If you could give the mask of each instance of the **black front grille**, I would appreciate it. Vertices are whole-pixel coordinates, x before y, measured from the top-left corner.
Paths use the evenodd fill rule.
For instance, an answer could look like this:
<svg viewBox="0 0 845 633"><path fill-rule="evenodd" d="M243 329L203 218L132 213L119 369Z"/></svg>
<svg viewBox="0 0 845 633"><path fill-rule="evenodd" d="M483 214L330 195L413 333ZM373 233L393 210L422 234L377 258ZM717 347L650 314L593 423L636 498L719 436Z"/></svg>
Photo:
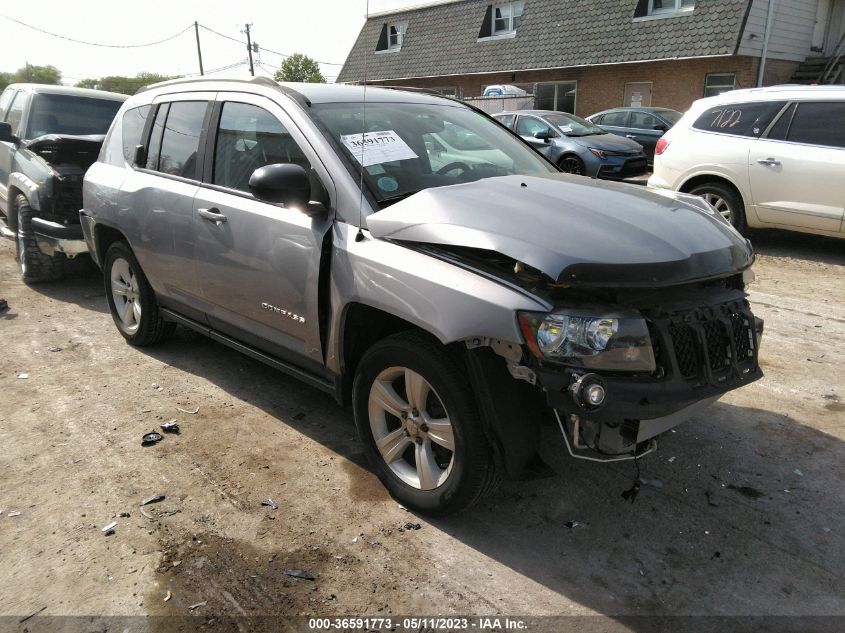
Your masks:
<svg viewBox="0 0 845 633"><path fill-rule="evenodd" d="M82 194L82 184L81 179L78 181L69 181L62 179L57 179L54 190L53 210L57 220L66 222L75 223L79 221L79 210L83 207Z"/></svg>
<svg viewBox="0 0 845 633"><path fill-rule="evenodd" d="M739 375L748 373L756 364L754 334L751 323L753 319L744 302L733 302L670 315L667 320L668 334L677 371L687 380L701 385L722 382L732 373ZM670 359L663 360L670 363Z"/></svg>

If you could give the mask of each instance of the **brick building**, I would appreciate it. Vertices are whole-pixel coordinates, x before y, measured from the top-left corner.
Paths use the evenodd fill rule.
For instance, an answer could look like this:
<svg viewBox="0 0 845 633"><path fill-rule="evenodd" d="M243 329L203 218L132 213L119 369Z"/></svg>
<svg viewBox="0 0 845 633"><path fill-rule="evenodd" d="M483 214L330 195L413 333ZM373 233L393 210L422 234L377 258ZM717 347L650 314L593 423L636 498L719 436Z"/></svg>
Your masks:
<svg viewBox="0 0 845 633"><path fill-rule="evenodd" d="M565 110L584 116L609 107L641 104L684 110L696 99L732 89L756 86L768 23L770 25L763 85L787 83L795 77L813 81L826 60L836 54L845 30L845 0L773 0L771 16L768 0L523 0L492 3L488 0L446 0L395 12L369 16L338 78L338 82L363 83L379 84L425 87L463 98L481 95L487 85L513 84L535 95L536 108Z"/></svg>

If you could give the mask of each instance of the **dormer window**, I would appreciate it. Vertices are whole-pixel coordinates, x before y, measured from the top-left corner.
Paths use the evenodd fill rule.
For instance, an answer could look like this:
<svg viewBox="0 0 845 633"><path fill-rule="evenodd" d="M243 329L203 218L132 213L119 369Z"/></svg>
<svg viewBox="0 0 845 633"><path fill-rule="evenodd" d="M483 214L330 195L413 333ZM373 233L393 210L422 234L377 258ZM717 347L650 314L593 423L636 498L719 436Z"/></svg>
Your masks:
<svg viewBox="0 0 845 633"><path fill-rule="evenodd" d="M658 15L670 13L686 12L694 10L695 0L648 0L648 15Z"/></svg>
<svg viewBox="0 0 845 633"><path fill-rule="evenodd" d="M405 32L407 27L407 23L393 23L388 25L388 50L397 50L401 49L404 39Z"/></svg>
<svg viewBox="0 0 845 633"><path fill-rule="evenodd" d="M519 26L524 10L524 1L506 2L493 5L492 18L492 35L501 35L515 32ZM652 0L658 2L661 0Z"/></svg>

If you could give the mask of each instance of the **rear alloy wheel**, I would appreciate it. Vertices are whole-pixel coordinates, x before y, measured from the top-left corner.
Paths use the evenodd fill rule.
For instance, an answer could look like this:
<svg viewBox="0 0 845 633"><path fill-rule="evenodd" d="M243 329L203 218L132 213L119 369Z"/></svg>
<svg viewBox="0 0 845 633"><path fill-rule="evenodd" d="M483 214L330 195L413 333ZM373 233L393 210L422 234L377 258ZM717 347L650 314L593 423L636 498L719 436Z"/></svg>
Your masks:
<svg viewBox="0 0 845 633"><path fill-rule="evenodd" d="M565 173L576 175L585 175L586 172L584 164L577 156L568 155L561 158L558 164L561 170Z"/></svg>
<svg viewBox="0 0 845 633"><path fill-rule="evenodd" d="M691 189L690 193L701 197L710 204L729 222L741 233L746 233L747 227L744 205L736 192L729 187L720 183L707 183Z"/></svg>
<svg viewBox="0 0 845 633"><path fill-rule="evenodd" d="M32 226L33 211L25 195L18 195L15 200L15 205L17 216L17 256L22 278L25 284L33 284L58 280L63 277L66 257L63 253L57 253L52 256L43 253L38 245Z"/></svg>
<svg viewBox="0 0 845 633"><path fill-rule="evenodd" d="M155 295L129 246L124 242L116 242L109 247L106 254L103 267L105 291L113 319L120 332L129 343L138 346L146 346L156 344L170 335L175 329L175 323L165 321L161 317Z"/></svg>
<svg viewBox="0 0 845 633"><path fill-rule="evenodd" d="M370 348L359 363L353 387L353 404L356 424L375 472L394 497L408 508L430 515L444 515L458 511L474 503L498 481L491 449L481 424L473 395L460 359L437 342L421 333L409 332L391 336Z"/></svg>

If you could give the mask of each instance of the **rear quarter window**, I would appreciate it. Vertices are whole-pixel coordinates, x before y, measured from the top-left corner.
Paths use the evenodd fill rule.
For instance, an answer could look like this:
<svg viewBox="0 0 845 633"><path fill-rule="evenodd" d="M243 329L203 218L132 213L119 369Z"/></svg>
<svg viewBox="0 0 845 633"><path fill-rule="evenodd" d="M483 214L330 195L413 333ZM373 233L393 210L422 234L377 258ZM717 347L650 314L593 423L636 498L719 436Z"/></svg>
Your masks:
<svg viewBox="0 0 845 633"><path fill-rule="evenodd" d="M723 134L756 138L762 135L774 118L785 105L785 101L765 102L730 104L712 107L706 110L695 122L692 127L698 130Z"/></svg>
<svg viewBox="0 0 845 633"><path fill-rule="evenodd" d="M787 138L790 142L838 148L845 148L845 101L838 102L821 102L799 103L792 119Z"/></svg>
<svg viewBox="0 0 845 633"><path fill-rule="evenodd" d="M122 136L123 156L128 163L133 163L137 146L146 144L142 138L148 116L151 109L151 105L145 105L127 110L124 114L122 120Z"/></svg>

